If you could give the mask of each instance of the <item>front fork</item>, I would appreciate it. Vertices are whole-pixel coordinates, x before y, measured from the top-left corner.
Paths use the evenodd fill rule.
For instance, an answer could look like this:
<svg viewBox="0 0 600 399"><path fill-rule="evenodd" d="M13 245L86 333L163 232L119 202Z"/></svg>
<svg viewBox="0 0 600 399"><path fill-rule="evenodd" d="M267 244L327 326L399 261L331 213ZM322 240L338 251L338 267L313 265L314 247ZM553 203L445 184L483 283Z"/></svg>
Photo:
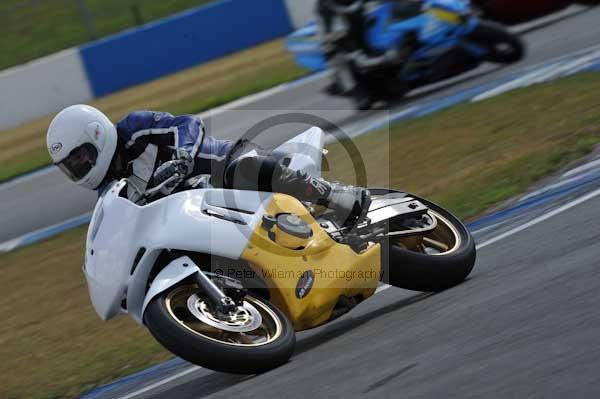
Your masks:
<svg viewBox="0 0 600 399"><path fill-rule="evenodd" d="M225 294L205 273L200 270L193 275L193 278L196 282L203 290L211 304L218 313L223 315L227 315L234 311L238 305L236 303L233 299Z"/></svg>
<svg viewBox="0 0 600 399"><path fill-rule="evenodd" d="M219 317L229 317L230 311L235 311L237 306L242 306L246 293L246 291L238 281L224 276L214 275L214 277L220 280L222 288L215 284L213 280L209 277L210 273L205 273L195 263L192 259L187 256L182 256L175 259L162 269L154 279L150 287L146 292L139 319L143 321L143 315L148 305L153 299L184 281L191 279L195 281L203 291L207 298L207 302Z"/></svg>

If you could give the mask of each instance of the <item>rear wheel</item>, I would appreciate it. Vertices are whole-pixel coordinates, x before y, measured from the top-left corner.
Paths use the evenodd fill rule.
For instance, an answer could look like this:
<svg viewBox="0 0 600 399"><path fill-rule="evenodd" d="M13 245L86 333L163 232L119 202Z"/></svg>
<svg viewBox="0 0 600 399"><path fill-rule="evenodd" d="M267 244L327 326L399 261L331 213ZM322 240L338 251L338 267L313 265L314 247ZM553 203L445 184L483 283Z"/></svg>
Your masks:
<svg viewBox="0 0 600 399"><path fill-rule="evenodd" d="M522 59L525 54L525 48L524 44L520 38L514 34L506 30L503 25L494 22L486 21L481 21L478 27L471 33L470 38L480 45L488 49L490 53L487 58L488 61L507 64L516 62Z"/></svg>
<svg viewBox="0 0 600 399"><path fill-rule="evenodd" d="M422 198L409 194L430 208L430 216L436 219L437 224L434 230L422 235L403 236L399 238L391 238L383 245L382 252L383 281L393 286L416 291L434 292L441 291L459 284L466 279L473 269L476 258L476 252L474 240L465 225L449 212L435 204ZM381 191L371 190L374 195L383 194Z"/></svg>
<svg viewBox="0 0 600 399"><path fill-rule="evenodd" d="M285 315L266 300L256 296L246 295L243 306L232 317L225 320L221 317L217 317L196 285L181 285L157 297L148 305L144 320L151 333L163 346L178 356L195 364L218 371L243 374L253 374L263 372L276 367L288 361L292 354L295 346L295 333L291 324Z"/></svg>

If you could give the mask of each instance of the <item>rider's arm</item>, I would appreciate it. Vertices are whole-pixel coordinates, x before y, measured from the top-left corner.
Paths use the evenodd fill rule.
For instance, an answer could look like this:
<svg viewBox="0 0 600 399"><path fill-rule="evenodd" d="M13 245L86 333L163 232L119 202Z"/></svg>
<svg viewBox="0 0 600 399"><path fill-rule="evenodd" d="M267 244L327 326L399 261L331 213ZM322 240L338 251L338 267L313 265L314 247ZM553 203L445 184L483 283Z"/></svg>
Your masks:
<svg viewBox="0 0 600 399"><path fill-rule="evenodd" d="M117 124L117 130L125 141L127 150L137 147L144 147L148 144L154 144L160 146L165 145L185 150L192 158L197 154L202 144L205 132L202 120L198 117L192 115L174 116L172 114L164 112L142 111L137 111L128 115L127 117Z"/></svg>
<svg viewBox="0 0 600 399"><path fill-rule="evenodd" d="M161 165L153 173L152 185L155 186L170 178L170 174L176 173L186 176L211 173L214 165L224 163L233 145L232 141L215 139L214 137L206 136L204 126L200 118L191 115L177 116L166 113L147 111L137 111L129 115L117 124L117 129L129 152L136 158L146 151L147 144L153 144L161 148L158 152ZM172 151L174 147L178 151Z"/></svg>

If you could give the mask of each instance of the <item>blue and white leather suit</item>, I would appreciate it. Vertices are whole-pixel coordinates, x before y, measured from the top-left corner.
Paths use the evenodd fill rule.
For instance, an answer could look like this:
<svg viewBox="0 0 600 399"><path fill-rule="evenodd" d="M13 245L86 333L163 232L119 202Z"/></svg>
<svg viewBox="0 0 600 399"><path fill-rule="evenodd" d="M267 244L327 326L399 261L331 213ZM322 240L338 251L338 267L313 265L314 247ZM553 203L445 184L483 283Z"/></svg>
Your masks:
<svg viewBox="0 0 600 399"><path fill-rule="evenodd" d="M128 115L116 124L118 137L124 145L128 158L127 177L134 178L139 187L144 189L151 185L154 172L163 163L177 158L179 149L185 150L194 161L194 174L210 173L216 164L225 163L229 154L234 146L234 142L227 140L219 140L211 136L206 135L204 124L199 117L190 115L174 116L166 112L136 111Z"/></svg>

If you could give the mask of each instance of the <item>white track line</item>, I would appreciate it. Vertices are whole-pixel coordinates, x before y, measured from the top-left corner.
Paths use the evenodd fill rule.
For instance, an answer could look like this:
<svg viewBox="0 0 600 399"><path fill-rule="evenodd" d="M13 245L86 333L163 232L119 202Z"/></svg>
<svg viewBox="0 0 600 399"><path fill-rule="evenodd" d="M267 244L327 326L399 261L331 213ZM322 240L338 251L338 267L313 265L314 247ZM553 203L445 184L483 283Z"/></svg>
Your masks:
<svg viewBox="0 0 600 399"><path fill-rule="evenodd" d="M556 209L545 214L526 223L510 230L497 236L478 245L477 248L481 249L522 231L528 228L538 224L551 218L572 208L600 195L600 189L598 189L566 204Z"/></svg>
<svg viewBox="0 0 600 399"><path fill-rule="evenodd" d="M146 387L128 394L117 399L131 399L166 384L170 382L178 379L195 371L202 369L201 367L197 366L193 366L172 376L159 381Z"/></svg>
<svg viewBox="0 0 600 399"><path fill-rule="evenodd" d="M473 231L470 233L474 236L482 233L496 228L500 225L506 223L506 220L501 220L501 221L485 227L478 230Z"/></svg>
<svg viewBox="0 0 600 399"><path fill-rule="evenodd" d="M564 173L561 177L570 177L577 174L588 171L588 170L600 167L600 159L597 159L570 170Z"/></svg>
<svg viewBox="0 0 600 399"><path fill-rule="evenodd" d="M499 235L478 245L477 244L477 249L482 249L504 239L527 229L579 205L600 195L600 189L598 189L566 204L550 212L532 220L524 224ZM139 390L118 398L119 399L132 399L140 395L191 373L202 368L198 366L192 366L192 367L172 376L159 381ZM385 284L381 284L376 290L375 295L390 288L392 286Z"/></svg>

